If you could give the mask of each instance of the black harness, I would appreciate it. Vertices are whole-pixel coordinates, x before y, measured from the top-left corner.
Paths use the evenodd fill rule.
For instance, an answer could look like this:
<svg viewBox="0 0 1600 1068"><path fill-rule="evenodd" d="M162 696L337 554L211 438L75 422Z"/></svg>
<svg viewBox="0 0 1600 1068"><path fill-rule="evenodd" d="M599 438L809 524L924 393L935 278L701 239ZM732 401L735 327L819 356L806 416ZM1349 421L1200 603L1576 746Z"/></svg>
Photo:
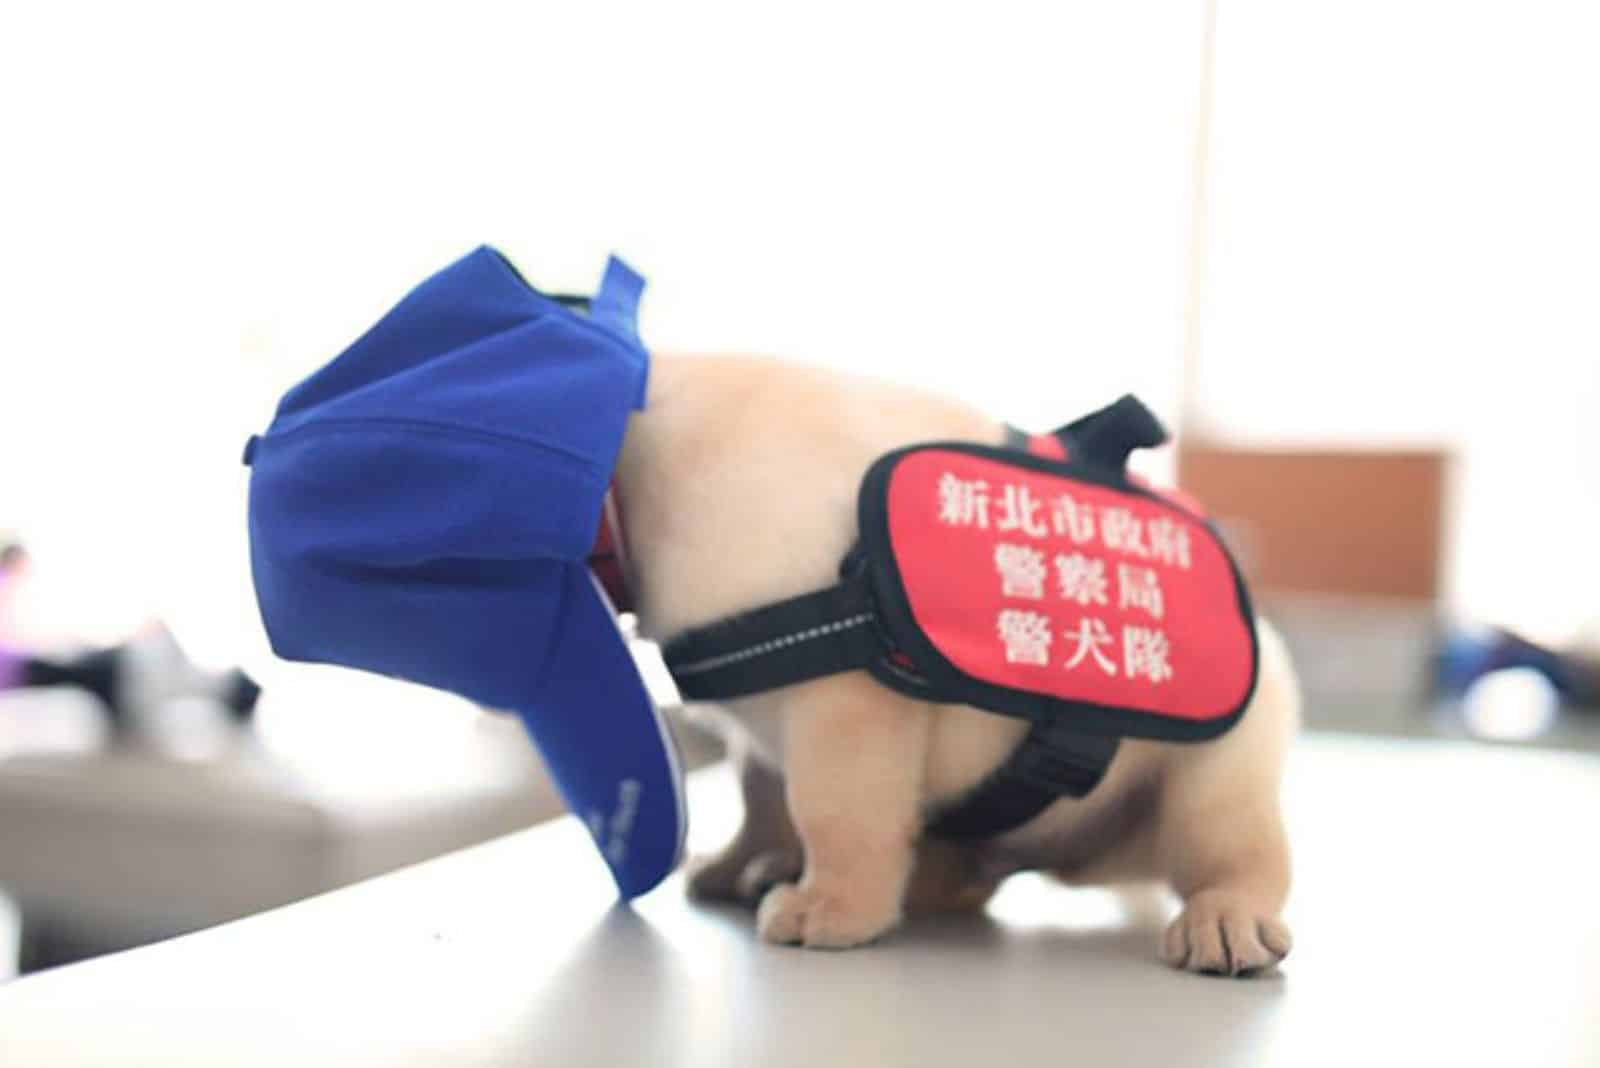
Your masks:
<svg viewBox="0 0 1600 1068"><path fill-rule="evenodd" d="M664 646L664 658L684 698L711 702L745 696L836 673L862 669L896 691L933 701L950 699L950 686L934 686L886 625L884 606L870 571L868 556L859 542L840 566L840 581L831 587L755 609L679 635ZM999 835L1027 823L1060 797L1084 798L1100 783L1119 749L1119 732L1086 727L1080 718L1034 714L1030 708L998 708L991 709L1029 717L1031 728L1005 761L962 798L934 813L926 828L930 834L950 839L974 839ZM1133 396L1128 397L1052 432L1066 458L1125 484L1124 468L1132 450L1163 444L1168 435L1154 415ZM1020 430L1008 428L1006 448L1014 453L1030 453L1030 438Z"/></svg>

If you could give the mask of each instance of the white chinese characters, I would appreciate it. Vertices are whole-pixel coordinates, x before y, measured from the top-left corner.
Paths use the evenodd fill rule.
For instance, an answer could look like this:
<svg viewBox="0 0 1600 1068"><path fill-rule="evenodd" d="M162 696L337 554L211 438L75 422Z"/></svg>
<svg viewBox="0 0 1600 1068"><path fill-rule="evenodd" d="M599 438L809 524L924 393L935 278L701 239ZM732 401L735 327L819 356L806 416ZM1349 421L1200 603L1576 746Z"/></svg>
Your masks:
<svg viewBox="0 0 1600 1068"><path fill-rule="evenodd" d="M1141 517L1124 505L1106 505L1099 507L1064 492L1048 500L1041 499L1029 486L1007 482L997 486L993 495L986 479L964 479L946 470L938 481L938 521L949 526L972 528L1020 533L1034 539L1063 538L1080 547L1095 544L1111 553L1187 570L1192 567L1191 543L1188 528L1168 516Z"/></svg>
<svg viewBox="0 0 1600 1068"><path fill-rule="evenodd" d="M1000 607L993 619L1000 650L1006 663L1097 676L1120 688L1132 683L1155 686L1171 682L1175 675L1170 627L1175 609L1166 587L1185 588L1174 572L1191 570L1194 560L1191 533L1181 517L1164 514L1159 505L1145 508L1133 494L1100 495L1092 485L1074 486L1074 493L1040 493L1040 484L996 478L963 478L947 469L937 481L937 521L941 526L984 531L1000 597L1014 603ZM1072 609L1050 610L1055 603Z"/></svg>
<svg viewBox="0 0 1600 1068"><path fill-rule="evenodd" d="M938 482L939 502L939 522L954 526L975 526L981 529L988 529L988 483L983 480L963 480L946 471Z"/></svg>
<svg viewBox="0 0 1600 1068"><path fill-rule="evenodd" d="M994 562L1001 579L1003 596L1026 598L1038 600L1044 598L1044 587L1047 573L1043 553L1024 545L1002 543L995 546Z"/></svg>
<svg viewBox="0 0 1600 1068"><path fill-rule="evenodd" d="M1149 521L1147 528L1149 539L1149 553L1151 558L1164 564L1176 566L1184 570L1190 569L1191 563L1189 534L1186 528L1167 517L1158 517Z"/></svg>
<svg viewBox="0 0 1600 1068"><path fill-rule="evenodd" d="M1157 572L1152 568L1118 563L1119 607L1123 609L1132 608L1142 610L1157 620L1164 617L1164 600Z"/></svg>
<svg viewBox="0 0 1600 1068"><path fill-rule="evenodd" d="M1078 501L1069 494L1061 494L1055 500L1052 511L1052 525L1056 535L1070 537L1074 544L1082 545L1093 540L1095 533L1094 513L1091 507Z"/></svg>
<svg viewBox="0 0 1600 1068"><path fill-rule="evenodd" d="M1105 623L1100 619L1085 617L1080 621L1077 632L1067 632L1066 636L1078 640L1076 650L1064 666L1069 670L1076 668L1087 656L1091 656L1101 669L1108 675L1116 675L1116 663L1101 651L1102 646L1114 644L1114 640Z"/></svg>
<svg viewBox="0 0 1600 1068"><path fill-rule="evenodd" d="M1049 618L1037 612L1008 609L1000 612L997 621L997 627L1005 652L1007 662L1045 666L1049 664L1052 635Z"/></svg>
<svg viewBox="0 0 1600 1068"><path fill-rule="evenodd" d="M1069 555L1059 553L1054 560L1057 573L1058 587L1061 598L1085 607L1095 604L1106 605L1108 584L1104 561L1075 552Z"/></svg>
<svg viewBox="0 0 1600 1068"><path fill-rule="evenodd" d="M1120 507L1106 507L1101 513L1101 531L1103 544L1109 550L1142 557L1148 557L1148 550L1144 542L1144 522L1128 509Z"/></svg>
<svg viewBox="0 0 1600 1068"><path fill-rule="evenodd" d="M1041 517L1042 505L1027 487L1007 484L1000 502L1001 509L996 524L997 529L1003 531L1019 530L1034 538L1042 538L1048 534L1048 528Z"/></svg>
<svg viewBox="0 0 1600 1068"><path fill-rule="evenodd" d="M1125 626L1123 636L1125 670L1129 678L1148 677L1151 682L1159 684L1171 678L1173 674L1170 664L1170 648L1166 635L1158 630L1133 626Z"/></svg>

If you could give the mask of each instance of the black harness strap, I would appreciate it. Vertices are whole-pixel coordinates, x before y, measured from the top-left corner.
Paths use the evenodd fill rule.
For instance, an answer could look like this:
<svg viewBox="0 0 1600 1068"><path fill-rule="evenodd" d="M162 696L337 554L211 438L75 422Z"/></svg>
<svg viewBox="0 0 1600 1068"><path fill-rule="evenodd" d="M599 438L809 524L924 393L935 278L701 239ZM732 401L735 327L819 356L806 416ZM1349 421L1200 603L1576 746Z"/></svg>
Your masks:
<svg viewBox="0 0 1600 1068"><path fill-rule="evenodd" d="M969 840L996 836L1029 822L1060 797L1082 798L1088 795L1103 778L1119 747L1120 739L1064 730L1058 725L1035 721L1027 734L1005 761L962 798L936 812L925 828L928 834L952 840Z"/></svg>
<svg viewBox="0 0 1600 1068"><path fill-rule="evenodd" d="M834 587L779 602L687 632L666 644L662 653L682 697L693 700L719 700L752 694L824 676L863 668L886 653L886 645L874 626L875 617L865 571L858 568L855 574Z"/></svg>

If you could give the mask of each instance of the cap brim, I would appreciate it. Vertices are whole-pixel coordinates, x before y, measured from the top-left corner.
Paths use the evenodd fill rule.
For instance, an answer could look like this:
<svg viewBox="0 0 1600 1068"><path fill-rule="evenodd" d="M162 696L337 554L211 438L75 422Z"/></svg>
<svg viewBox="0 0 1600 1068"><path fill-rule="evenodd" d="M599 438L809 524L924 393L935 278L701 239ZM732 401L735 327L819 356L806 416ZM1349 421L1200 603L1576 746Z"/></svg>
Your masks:
<svg viewBox="0 0 1600 1068"><path fill-rule="evenodd" d="M633 898L653 888L676 867L681 856L686 828L683 774L666 722L649 694L603 590L586 567L574 565L564 569L561 609L537 695L525 706L517 709L570 810L587 825L624 898Z"/></svg>

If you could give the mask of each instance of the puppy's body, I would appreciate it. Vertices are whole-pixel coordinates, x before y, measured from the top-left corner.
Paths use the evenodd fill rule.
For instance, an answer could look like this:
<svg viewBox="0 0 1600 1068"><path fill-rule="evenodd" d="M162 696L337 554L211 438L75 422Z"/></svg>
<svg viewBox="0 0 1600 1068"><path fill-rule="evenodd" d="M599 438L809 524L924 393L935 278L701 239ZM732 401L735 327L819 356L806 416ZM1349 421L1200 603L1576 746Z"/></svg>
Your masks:
<svg viewBox="0 0 1600 1068"><path fill-rule="evenodd" d="M961 795L1001 762L1027 730L1024 722L965 707L920 703L880 685L861 672L829 677L730 703L720 716L742 768L747 824L724 852L697 866L691 887L705 896L762 899L757 926L768 940L840 947L871 940L897 923L903 909L979 905L1007 873L1025 868L1050 870L1076 882L1165 878L1186 902L1163 947L1170 962L1198 970L1237 972L1268 966L1288 952L1289 934L1277 918L1288 887L1288 852L1277 805L1281 763L1299 717L1296 687L1282 641L1263 625L1259 690L1238 726L1215 742L1191 746L1125 741L1101 785L1086 799L1058 801L1032 823L975 847L918 839L928 811ZM964 405L917 391L765 359L656 357L646 410L631 421L616 475L632 558L642 634L656 638L831 584L856 535L856 497L862 475L878 456L929 439L1001 444L1004 427Z"/></svg>

